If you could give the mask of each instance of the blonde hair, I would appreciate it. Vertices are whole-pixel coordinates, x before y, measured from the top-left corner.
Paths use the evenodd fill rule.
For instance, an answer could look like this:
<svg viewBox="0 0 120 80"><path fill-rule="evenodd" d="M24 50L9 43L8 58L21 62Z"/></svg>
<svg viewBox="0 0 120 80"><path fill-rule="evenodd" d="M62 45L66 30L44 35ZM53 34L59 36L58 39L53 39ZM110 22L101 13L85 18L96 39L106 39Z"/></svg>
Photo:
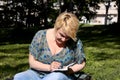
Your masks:
<svg viewBox="0 0 120 80"><path fill-rule="evenodd" d="M57 30L61 28L62 28L62 29L67 35L68 36L75 41L77 40L76 35L77 32L79 27L79 21L75 14L68 12L64 12L62 13L58 16L54 25L54 28Z"/></svg>

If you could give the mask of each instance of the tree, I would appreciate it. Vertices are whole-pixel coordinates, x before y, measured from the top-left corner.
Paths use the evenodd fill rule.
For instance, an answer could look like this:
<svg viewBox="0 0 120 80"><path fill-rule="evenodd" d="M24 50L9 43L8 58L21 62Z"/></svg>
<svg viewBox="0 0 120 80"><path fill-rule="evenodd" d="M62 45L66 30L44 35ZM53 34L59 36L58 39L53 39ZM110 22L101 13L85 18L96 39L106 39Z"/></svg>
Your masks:
<svg viewBox="0 0 120 80"><path fill-rule="evenodd" d="M112 1L116 1L117 11L118 14L117 23L120 23L120 0L110 0L110 3ZM105 0L100 1L103 2Z"/></svg>
<svg viewBox="0 0 120 80"><path fill-rule="evenodd" d="M118 0L116 0L116 3L118 7L118 23L120 23L120 1Z"/></svg>

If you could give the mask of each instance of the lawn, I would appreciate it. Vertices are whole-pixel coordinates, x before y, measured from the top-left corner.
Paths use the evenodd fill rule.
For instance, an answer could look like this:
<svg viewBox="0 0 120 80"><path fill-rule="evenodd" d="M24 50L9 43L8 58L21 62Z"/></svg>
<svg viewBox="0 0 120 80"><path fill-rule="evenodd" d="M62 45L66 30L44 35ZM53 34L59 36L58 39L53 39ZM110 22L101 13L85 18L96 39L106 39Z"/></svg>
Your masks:
<svg viewBox="0 0 120 80"><path fill-rule="evenodd" d="M120 38L118 34L113 34L110 32L106 30L105 26L101 27L102 26L92 26L88 27L81 27L78 36L82 40L84 47L84 49L86 57L87 63L86 61L86 66L83 70L83 71L92 75L92 80L120 80L120 68L119 70L120 64ZM0 80L4 80L7 78L11 77L16 73L23 71L29 68L28 61L28 53L29 43L11 43L9 42L3 43L3 41L0 45Z"/></svg>

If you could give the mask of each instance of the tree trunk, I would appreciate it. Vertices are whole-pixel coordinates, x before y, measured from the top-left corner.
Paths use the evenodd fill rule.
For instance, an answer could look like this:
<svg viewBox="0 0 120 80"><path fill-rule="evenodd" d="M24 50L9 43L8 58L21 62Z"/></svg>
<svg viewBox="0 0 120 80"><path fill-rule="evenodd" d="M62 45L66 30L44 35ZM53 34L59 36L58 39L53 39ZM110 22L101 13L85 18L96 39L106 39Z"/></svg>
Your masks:
<svg viewBox="0 0 120 80"><path fill-rule="evenodd" d="M118 8L118 21L116 22L120 23L120 1L118 0L118 4L117 2Z"/></svg>

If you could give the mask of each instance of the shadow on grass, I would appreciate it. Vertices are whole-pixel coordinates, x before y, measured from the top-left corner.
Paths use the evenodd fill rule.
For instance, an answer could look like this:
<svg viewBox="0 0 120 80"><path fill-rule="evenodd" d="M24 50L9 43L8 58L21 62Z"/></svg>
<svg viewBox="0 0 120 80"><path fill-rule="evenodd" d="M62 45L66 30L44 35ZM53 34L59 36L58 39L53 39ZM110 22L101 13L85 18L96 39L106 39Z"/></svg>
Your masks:
<svg viewBox="0 0 120 80"><path fill-rule="evenodd" d="M94 53L93 55L95 56L95 60L97 61L108 60L119 60L120 58L120 54L118 53L111 54L103 53L96 53L98 54Z"/></svg>
<svg viewBox="0 0 120 80"><path fill-rule="evenodd" d="M0 70L2 74L0 75L0 79L3 80L3 76L5 78L6 76L6 78L9 77L8 78L12 77L17 73L23 71L24 71L25 67L27 68L25 69L29 69L26 67L28 67L28 63L24 63L20 64L14 67L10 65L7 64L5 65L0 66L1 70ZM12 75L10 75L10 74L11 74ZM6 79L4 79L4 80L5 80ZM8 75L9 75L9 76L8 76Z"/></svg>
<svg viewBox="0 0 120 80"><path fill-rule="evenodd" d="M118 26L119 24L117 23L112 24L107 26L103 25L98 25L90 26L92 25L84 27L80 27L80 28L79 32L80 30L78 37L79 37L86 41L92 41L97 39L98 40L102 42L103 40L103 43L106 39L107 41L110 40L115 40L119 42L118 39L119 41L118 37L120 34L120 27ZM34 35L39 29L37 28L30 28L26 29L18 27L14 29L9 29L11 28L5 29L1 28L0 31L0 37L1 35L0 40L0 45L8 44L11 43L9 44L20 43L30 43Z"/></svg>
<svg viewBox="0 0 120 80"><path fill-rule="evenodd" d="M4 48L6 49L0 49L0 52L4 53L8 53L8 54L12 52L13 53L19 53L17 52L21 53L19 52L23 53L22 52L24 53L28 53L28 50L29 46L23 46L19 47L16 47L8 49ZM12 47L12 46L11 45L11 47ZM25 52L23 52L23 51L24 51Z"/></svg>
<svg viewBox="0 0 120 80"><path fill-rule="evenodd" d="M0 69L1 67L2 71L9 72L15 72L15 74L17 70L17 72L22 71L22 67L24 67L28 66L28 63L23 63L21 64L20 64L15 67L8 65L0 66Z"/></svg>
<svg viewBox="0 0 120 80"><path fill-rule="evenodd" d="M120 30L119 32L120 28L118 25L120 24L112 24L107 26L103 25L98 25L90 27L89 26L83 27L81 27L79 33L78 32L78 37L80 37L80 38L87 47L94 47L100 49L108 48L110 51L109 50L110 54L106 53L108 51L104 52L106 51L101 51L97 53L93 52L92 54L94 57L96 61L104 60L109 59L119 59L120 57L119 53L120 53ZM114 51L114 52L111 50L117 50L119 51Z"/></svg>
<svg viewBox="0 0 120 80"><path fill-rule="evenodd" d="M91 43L89 42L97 44L108 42L114 42L119 45L120 45L120 30L119 32L120 28L118 25L120 24L112 24L107 26L103 25L98 25L90 27L89 26L87 27L80 27L80 31L78 33L78 38L79 36L81 40L82 39L84 42L88 42ZM93 45L94 47L94 44Z"/></svg>

